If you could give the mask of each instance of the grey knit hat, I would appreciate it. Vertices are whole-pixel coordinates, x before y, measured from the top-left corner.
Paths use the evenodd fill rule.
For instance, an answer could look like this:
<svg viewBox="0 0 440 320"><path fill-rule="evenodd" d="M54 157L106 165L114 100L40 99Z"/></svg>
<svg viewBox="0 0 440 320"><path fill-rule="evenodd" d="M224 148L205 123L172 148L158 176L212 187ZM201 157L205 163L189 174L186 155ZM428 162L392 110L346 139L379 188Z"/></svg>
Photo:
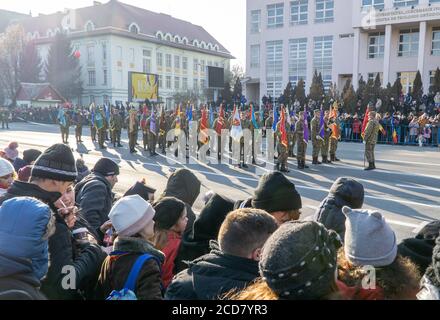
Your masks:
<svg viewBox="0 0 440 320"><path fill-rule="evenodd" d="M343 244L336 232L327 230L322 224L312 221L291 221L283 224L278 230L273 233L264 246L259 264L260 274L272 290L282 299L305 299L310 300L323 298L332 293L335 281L337 264L337 251Z"/></svg>
<svg viewBox="0 0 440 320"><path fill-rule="evenodd" d="M375 211L358 209L357 211L346 206L341 209L346 217L346 229L344 242L345 246L345 257L352 263L359 266L369 265L375 267L382 267L387 266L394 262L397 255L397 242L395 234L383 217L379 212Z"/></svg>

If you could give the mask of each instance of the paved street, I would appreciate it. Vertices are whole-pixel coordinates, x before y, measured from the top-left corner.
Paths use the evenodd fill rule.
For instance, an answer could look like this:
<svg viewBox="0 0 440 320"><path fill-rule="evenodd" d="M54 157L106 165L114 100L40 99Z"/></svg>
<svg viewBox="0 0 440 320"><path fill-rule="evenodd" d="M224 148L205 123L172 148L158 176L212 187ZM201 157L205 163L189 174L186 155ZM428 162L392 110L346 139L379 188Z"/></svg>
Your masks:
<svg viewBox="0 0 440 320"><path fill-rule="evenodd" d="M311 168L304 171L296 170L295 158L289 160L290 169L289 178L295 184L303 199L303 218L309 217L326 195L334 180L341 176L356 177L366 188L365 208L376 209L383 213L396 232L399 239L412 235L427 221L440 218L440 149L427 148L377 145L376 151L376 165L379 169L372 172L363 172L363 144L341 143L337 154L343 161L336 164L316 166L311 166L311 143L308 149L308 163ZM186 167L195 173L202 182L201 194L194 207L198 210L203 206L202 195L210 189L236 200L251 196L258 182L259 175L269 170L268 168L250 166L246 171L227 164L207 165L199 163L191 164L170 164L164 155L149 157L148 152L144 154L139 150L138 154L132 156L128 153L126 132L122 133L124 148L115 149L110 147L102 153L91 141L88 128L84 128L83 144L79 146L75 144L74 129L71 128L69 141L77 157L83 154L84 159L89 168L102 156L113 158L121 165L120 181L115 188L115 192L123 192L136 181L146 177L147 183L157 188L156 197L160 195L165 186L167 177L177 168ZM12 123L9 130L0 130L0 145L2 149L9 142L14 140L18 142L20 152L30 147L43 150L50 145L61 141L58 126L53 125L18 123Z"/></svg>

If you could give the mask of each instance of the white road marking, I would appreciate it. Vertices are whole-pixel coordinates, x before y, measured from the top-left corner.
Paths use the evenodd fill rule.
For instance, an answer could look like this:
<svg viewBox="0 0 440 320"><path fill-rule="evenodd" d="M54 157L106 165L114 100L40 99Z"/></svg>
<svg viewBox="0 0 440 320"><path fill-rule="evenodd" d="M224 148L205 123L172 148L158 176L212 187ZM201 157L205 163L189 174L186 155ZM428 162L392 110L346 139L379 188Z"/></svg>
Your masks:
<svg viewBox="0 0 440 320"><path fill-rule="evenodd" d="M433 191L440 192L440 190L439 188L435 188L424 186L423 187L419 186L414 186L402 184L396 184L397 187L401 187L406 188L415 189L428 190Z"/></svg>

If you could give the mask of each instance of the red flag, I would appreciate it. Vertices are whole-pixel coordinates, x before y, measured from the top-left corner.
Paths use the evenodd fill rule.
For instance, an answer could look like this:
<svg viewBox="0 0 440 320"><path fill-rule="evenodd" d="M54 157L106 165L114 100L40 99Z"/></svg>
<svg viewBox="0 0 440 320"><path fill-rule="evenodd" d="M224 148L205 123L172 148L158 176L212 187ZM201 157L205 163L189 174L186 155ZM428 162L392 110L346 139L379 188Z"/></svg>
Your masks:
<svg viewBox="0 0 440 320"><path fill-rule="evenodd" d="M202 109L202 115L200 125L200 131L201 135L200 138L200 142L205 144L206 143L208 142L208 136L207 132L208 126L208 117L206 108Z"/></svg>
<svg viewBox="0 0 440 320"><path fill-rule="evenodd" d="M219 117L217 122L216 127L215 129L218 135L221 135L221 132L224 126L224 120L225 122L224 115L224 111L222 103L220 106L220 110Z"/></svg>
<svg viewBox="0 0 440 320"><path fill-rule="evenodd" d="M283 107L281 114L280 124L281 140L281 144L285 146L287 149L288 145L288 141L286 129L285 125L286 119L285 113L285 109Z"/></svg>
<svg viewBox="0 0 440 320"><path fill-rule="evenodd" d="M362 126L362 130L361 135L363 140L365 136L365 131L369 121L369 114L370 110L369 112L368 106L366 112L363 122Z"/></svg>

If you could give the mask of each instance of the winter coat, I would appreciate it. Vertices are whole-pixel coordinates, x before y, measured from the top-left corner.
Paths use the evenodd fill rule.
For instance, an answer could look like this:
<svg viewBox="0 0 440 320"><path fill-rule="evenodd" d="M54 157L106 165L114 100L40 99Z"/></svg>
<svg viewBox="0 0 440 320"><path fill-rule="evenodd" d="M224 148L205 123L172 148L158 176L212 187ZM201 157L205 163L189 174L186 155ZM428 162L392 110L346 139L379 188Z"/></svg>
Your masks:
<svg viewBox="0 0 440 320"><path fill-rule="evenodd" d="M361 132L362 123L358 120L357 119L353 121L353 133L356 134L360 134Z"/></svg>
<svg viewBox="0 0 440 320"><path fill-rule="evenodd" d="M88 222L92 228L98 232L99 228L110 219L108 216L112 206L114 195L112 192L112 188L110 184L104 176L98 173L92 173L86 177L79 183L75 187L75 194L77 202L82 211L83 216ZM103 241L102 237L99 241Z"/></svg>
<svg viewBox="0 0 440 320"><path fill-rule="evenodd" d="M211 244L212 248L211 252L191 262L189 268L177 274L168 288L165 295L165 299L170 300L215 300L231 290L235 289L242 290L259 276L258 262L253 260L226 254L220 251L214 240Z"/></svg>
<svg viewBox="0 0 440 320"><path fill-rule="evenodd" d="M13 163L14 168L17 173L19 170L27 165L29 165L29 163L28 163L22 159L20 158L16 158Z"/></svg>
<svg viewBox="0 0 440 320"><path fill-rule="evenodd" d="M198 196L200 192L201 183L197 177L190 171L186 169L180 169L173 173L168 180L167 185L164 191L159 200L164 197L174 197L186 203L188 221L185 233L186 234L191 232L196 217L192 209L192 207Z"/></svg>
<svg viewBox="0 0 440 320"><path fill-rule="evenodd" d="M165 247L161 251L165 254L165 258L162 269L162 279L163 285L165 289L169 286L175 274L174 273L175 260L180 246L181 240L181 236L176 233L170 230L167 234L168 236L167 243Z"/></svg>
<svg viewBox="0 0 440 320"><path fill-rule="evenodd" d="M99 269L106 255L99 246L91 244L84 244L80 247L77 246L70 230L64 220L59 214L55 215L56 220L55 225L56 227L55 234L49 238L49 269L46 277L42 282L42 291L49 299L62 300L80 299L83 298L83 294L88 295L89 287L91 282L95 283L99 273ZM49 205L53 212L58 212L54 204L62 195L56 192L48 192L33 184L19 181L15 181L12 186L8 190L7 194L0 198L0 205L8 199L18 197L26 196L33 197ZM63 289L62 284L63 279L67 274L61 272L65 266L72 266L75 272L76 280L74 287L79 289Z"/></svg>
<svg viewBox="0 0 440 320"><path fill-rule="evenodd" d="M417 295L417 299L420 300L440 300L440 288L436 287L426 276L424 276L421 281L421 290Z"/></svg>
<svg viewBox="0 0 440 320"><path fill-rule="evenodd" d="M376 286L376 289L365 289L361 287L359 288L354 287L350 287L341 281L337 280L336 283L340 294L344 300L384 300L384 293L382 288Z"/></svg>
<svg viewBox="0 0 440 320"><path fill-rule="evenodd" d="M362 185L353 179L341 177L332 186L327 197L322 201L314 216L314 220L323 224L327 229L331 229L335 231L344 239L345 229L345 216L342 212L342 208L345 206L356 209L362 207L364 199L364 189Z"/></svg>
<svg viewBox="0 0 440 320"><path fill-rule="evenodd" d="M411 136L415 136L418 135L419 129L419 124L416 122L413 121L409 123L410 133Z"/></svg>
<svg viewBox="0 0 440 320"><path fill-rule="evenodd" d="M125 283L132 268L138 257L143 254L148 253L157 259L151 259L145 262L141 269L136 281L135 292L138 300L162 300L163 296L161 281L161 265L165 258L162 252L158 251L148 242L140 238L122 237L118 237L115 242L114 248L115 252L120 252L124 254L107 257L102 266L101 271L96 288L96 299L101 300L105 300L113 290L122 290Z"/></svg>
<svg viewBox="0 0 440 320"><path fill-rule="evenodd" d="M233 210L234 202L217 194L214 194L204 207L195 221L193 228L191 233L185 233L182 240L175 262L175 274L187 268L187 263L197 258L210 252L210 240L217 240L218 233L223 222L229 212Z"/></svg>

